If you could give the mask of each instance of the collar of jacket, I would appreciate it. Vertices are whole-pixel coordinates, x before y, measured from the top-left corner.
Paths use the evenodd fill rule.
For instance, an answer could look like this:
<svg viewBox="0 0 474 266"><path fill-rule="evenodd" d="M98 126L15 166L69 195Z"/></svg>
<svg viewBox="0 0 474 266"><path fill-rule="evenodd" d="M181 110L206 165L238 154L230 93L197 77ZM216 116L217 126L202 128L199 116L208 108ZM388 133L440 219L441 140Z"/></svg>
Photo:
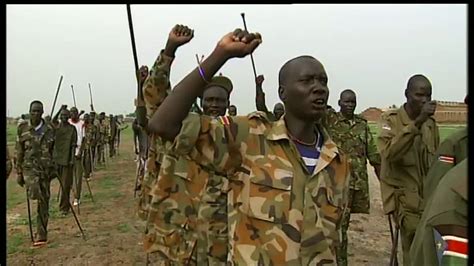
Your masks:
<svg viewBox="0 0 474 266"><path fill-rule="evenodd" d="M289 141L290 139L288 135L285 120L285 114L280 119L276 121L271 123L271 126L266 133L266 137L268 140L275 141L286 139ZM323 149L330 154L340 155L338 150L337 146L332 140L329 135L326 129L322 126L314 123L315 131L318 130L322 135L324 139Z"/></svg>

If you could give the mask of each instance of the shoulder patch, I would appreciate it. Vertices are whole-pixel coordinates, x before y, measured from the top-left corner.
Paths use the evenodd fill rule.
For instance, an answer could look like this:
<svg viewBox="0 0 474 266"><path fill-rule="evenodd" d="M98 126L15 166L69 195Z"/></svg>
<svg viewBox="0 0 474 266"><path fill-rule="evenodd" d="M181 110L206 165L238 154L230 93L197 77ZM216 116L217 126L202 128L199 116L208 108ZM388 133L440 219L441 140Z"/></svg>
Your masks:
<svg viewBox="0 0 474 266"><path fill-rule="evenodd" d="M453 156L449 155L441 155L438 157L438 161L450 164L454 164L455 162L455 158Z"/></svg>

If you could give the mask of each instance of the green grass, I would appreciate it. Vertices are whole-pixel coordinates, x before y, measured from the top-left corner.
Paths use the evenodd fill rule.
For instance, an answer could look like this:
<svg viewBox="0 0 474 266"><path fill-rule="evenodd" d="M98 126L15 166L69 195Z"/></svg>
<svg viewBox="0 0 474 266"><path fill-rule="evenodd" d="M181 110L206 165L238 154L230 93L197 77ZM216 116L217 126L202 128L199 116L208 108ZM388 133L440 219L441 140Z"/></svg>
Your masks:
<svg viewBox="0 0 474 266"><path fill-rule="evenodd" d="M16 182L16 176L11 175L10 178L15 180L9 180L7 183L7 209L10 209L22 203L26 202L26 191L24 187L20 187Z"/></svg>
<svg viewBox="0 0 474 266"><path fill-rule="evenodd" d="M117 182L113 177L107 176L105 176L97 180L97 184L100 189L106 190L116 188L117 186ZM92 190L92 187L91 188Z"/></svg>
<svg viewBox="0 0 474 266"><path fill-rule="evenodd" d="M466 126L467 125L438 125L439 129L440 139L441 142L447 137L457 131ZM369 126L370 130L374 136L376 139L379 133L379 125L376 123L369 123Z"/></svg>
<svg viewBox="0 0 474 266"><path fill-rule="evenodd" d="M8 237L7 242L7 246L8 254L13 254L18 252L22 250L21 246L23 245L24 241L27 241L26 236L21 233L18 232Z"/></svg>
<svg viewBox="0 0 474 266"><path fill-rule="evenodd" d="M7 126L7 143L10 144L15 143L16 137L16 129L17 129L15 125L9 124Z"/></svg>
<svg viewBox="0 0 474 266"><path fill-rule="evenodd" d="M122 223L118 225L118 230L122 233L126 233L130 231L131 229L131 228L128 224L124 223Z"/></svg>

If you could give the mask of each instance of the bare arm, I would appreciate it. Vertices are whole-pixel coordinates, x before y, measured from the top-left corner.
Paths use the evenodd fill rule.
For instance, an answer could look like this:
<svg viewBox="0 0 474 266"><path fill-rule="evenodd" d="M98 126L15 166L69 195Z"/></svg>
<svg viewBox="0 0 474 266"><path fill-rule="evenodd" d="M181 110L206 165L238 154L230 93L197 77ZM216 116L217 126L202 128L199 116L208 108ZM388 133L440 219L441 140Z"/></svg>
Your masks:
<svg viewBox="0 0 474 266"><path fill-rule="evenodd" d="M180 131L182 122L187 115L192 105L198 96L202 94L205 85L225 63L229 59L235 57L244 57L253 51L261 42L261 38L259 34L249 34L237 28L233 33L226 34L219 42L210 56L201 63L201 68L205 76L201 77L198 67L189 74L176 86L172 92L163 102L161 106L152 117L148 125L151 132L156 133L166 140L172 141Z"/></svg>

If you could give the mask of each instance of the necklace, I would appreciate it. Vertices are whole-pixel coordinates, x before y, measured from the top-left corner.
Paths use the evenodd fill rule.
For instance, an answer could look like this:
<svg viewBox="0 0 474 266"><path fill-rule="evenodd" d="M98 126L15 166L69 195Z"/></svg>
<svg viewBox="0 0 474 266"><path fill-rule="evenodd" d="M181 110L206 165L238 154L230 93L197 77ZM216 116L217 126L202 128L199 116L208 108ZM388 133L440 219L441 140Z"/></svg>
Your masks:
<svg viewBox="0 0 474 266"><path fill-rule="evenodd" d="M317 135L312 143L307 143L302 141L298 139L292 135L291 135L289 131L287 131L288 134L292 140L302 145L308 146L312 146L316 145L317 141L318 141L320 136L319 132L318 131Z"/></svg>

